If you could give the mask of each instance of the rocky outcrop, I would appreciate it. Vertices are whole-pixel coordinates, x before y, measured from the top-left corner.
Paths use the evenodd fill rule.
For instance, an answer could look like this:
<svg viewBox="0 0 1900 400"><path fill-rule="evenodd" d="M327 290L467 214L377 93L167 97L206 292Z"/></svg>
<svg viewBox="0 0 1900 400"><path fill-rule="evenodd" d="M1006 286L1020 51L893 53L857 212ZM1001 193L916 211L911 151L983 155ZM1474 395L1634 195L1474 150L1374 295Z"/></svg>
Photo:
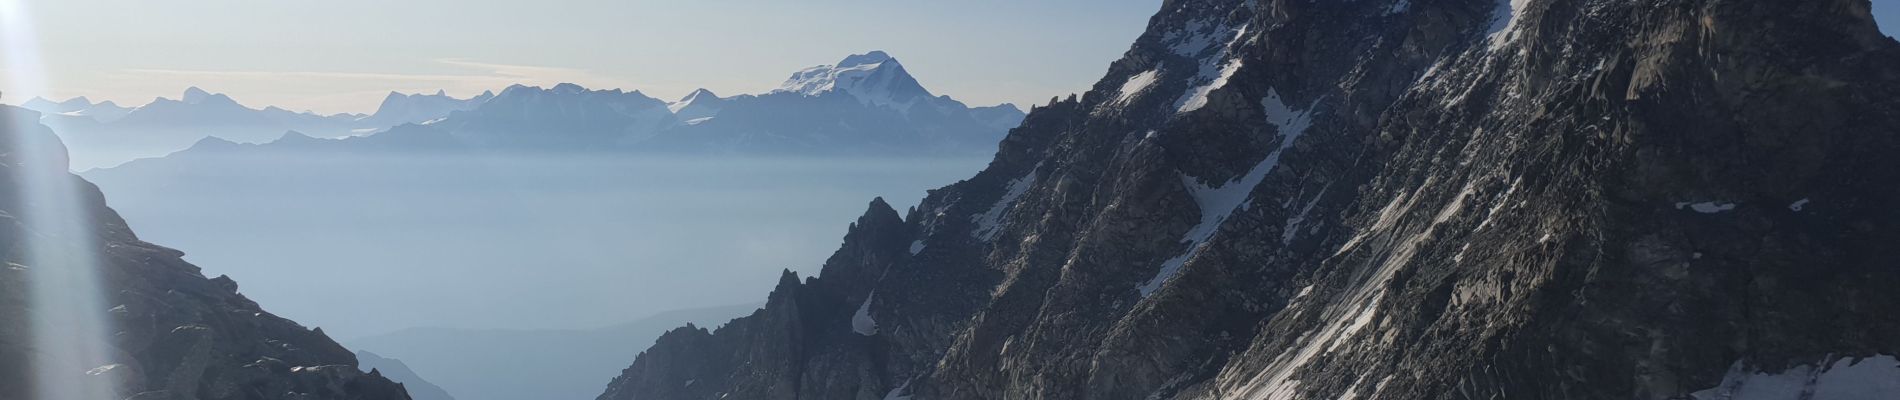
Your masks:
<svg viewBox="0 0 1900 400"><path fill-rule="evenodd" d="M403 388L373 372L360 372L353 354L329 339L320 329L310 329L271 314L239 293L237 284L227 277L205 278L196 267L182 260L182 252L140 241L107 205L97 188L68 172L64 151L51 131L37 124L38 114L0 105L0 203L0 255L7 263L0 278L0 398L223 399L296 399L407 400ZM71 212L53 215L42 211L48 207ZM43 191L69 191L51 197ZM98 299L76 298L96 292Z"/></svg>
<svg viewBox="0 0 1900 400"><path fill-rule="evenodd" d="M1900 345L1900 293L1900 257L1882 247L1900 240L1900 158L1900 44L1878 33L1865 0L1472 0L1416 1L1169 0L1128 54L1088 93L1039 107L1004 141L989 169L933 193L903 218L875 202L816 278L785 276L763 310L714 330L690 327L667 334L612 383L600 399L1059 399L1778 398L1847 393L1843 398L1900 397L1900 370L1889 367Z"/></svg>

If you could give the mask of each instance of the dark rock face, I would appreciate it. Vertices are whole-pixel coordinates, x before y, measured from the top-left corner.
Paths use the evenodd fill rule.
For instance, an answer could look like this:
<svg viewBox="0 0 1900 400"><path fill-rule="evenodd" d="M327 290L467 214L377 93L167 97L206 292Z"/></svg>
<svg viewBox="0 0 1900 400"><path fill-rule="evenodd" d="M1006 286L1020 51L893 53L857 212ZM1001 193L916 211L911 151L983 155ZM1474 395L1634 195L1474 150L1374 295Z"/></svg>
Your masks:
<svg viewBox="0 0 1900 400"><path fill-rule="evenodd" d="M0 105L0 205L0 251L9 267L0 270L0 361L0 399L44 398L51 389L37 382L62 381L94 391L83 397L121 399L314 399L409 400L402 387L374 373L359 372L355 357L322 333L268 313L237 292L237 284L225 276L207 280L196 267L180 259L183 253L140 241L107 205L96 187L66 172L64 151L50 130L37 125L38 114ZM50 287L34 281L45 275L35 269L72 268L73 264L36 264L35 252L67 252L61 260L94 259L102 307L91 312L103 313L105 343L77 343L79 347L96 348L103 354L89 355L71 348L55 348L47 343L72 343L36 333L34 318L59 318L33 295L36 290L78 290L68 286ZM61 222L35 218L31 208L47 206L29 192L48 181L76 189L70 206L82 220L77 229L61 229ZM59 328L60 335L82 336L78 329ZM52 365L37 363L43 359L66 360Z"/></svg>
<svg viewBox="0 0 1900 400"><path fill-rule="evenodd" d="M816 279L786 275L763 310L714 330L688 326L663 337L607 388L601 399L849 399L1558 398L1719 399L1773 385L1744 385L1752 376L1799 374L1815 365L1872 365L1859 399L1900 397L1900 369L1884 367L1900 347L1900 255L1884 249L1900 237L1900 80L1900 44L1878 33L1865 0L1493 0L1261 1L1176 0L1164 5L1147 32L1088 94L1039 107L1005 140L988 170L936 192L904 217L875 202ZM1830 379L1795 379L1786 398L1841 389Z"/></svg>

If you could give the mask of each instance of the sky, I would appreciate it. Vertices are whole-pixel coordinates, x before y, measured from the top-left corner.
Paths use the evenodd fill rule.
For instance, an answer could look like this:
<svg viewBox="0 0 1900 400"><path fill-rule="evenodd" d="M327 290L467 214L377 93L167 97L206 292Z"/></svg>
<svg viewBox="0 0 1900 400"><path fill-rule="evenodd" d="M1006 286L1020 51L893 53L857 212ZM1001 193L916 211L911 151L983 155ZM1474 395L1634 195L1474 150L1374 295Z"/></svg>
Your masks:
<svg viewBox="0 0 1900 400"><path fill-rule="evenodd" d="M1900 0L1873 0L1873 12L1877 21L1883 32L1887 33L1889 36L1900 37Z"/></svg>
<svg viewBox="0 0 1900 400"><path fill-rule="evenodd" d="M0 12L9 13L3 46L12 62L0 64L0 89L12 105L34 96L62 99L81 95L133 106L161 96L175 98L189 85L229 94L254 108L269 105L321 112L371 112L388 91L447 93L468 96L518 83L537 85L572 82L595 88L625 88L670 101L703 86L722 95L768 92L800 68L833 63L853 53L884 49L900 60L928 89L978 105L1012 102L1025 106L1089 88L1140 33L1162 0L1037 0L885 1L863 0L541 0L338 0L316 1L196 0L184 1L76 0L0 0ZM38 68L18 66L24 59L39 59ZM17 54L37 46L37 58Z"/></svg>

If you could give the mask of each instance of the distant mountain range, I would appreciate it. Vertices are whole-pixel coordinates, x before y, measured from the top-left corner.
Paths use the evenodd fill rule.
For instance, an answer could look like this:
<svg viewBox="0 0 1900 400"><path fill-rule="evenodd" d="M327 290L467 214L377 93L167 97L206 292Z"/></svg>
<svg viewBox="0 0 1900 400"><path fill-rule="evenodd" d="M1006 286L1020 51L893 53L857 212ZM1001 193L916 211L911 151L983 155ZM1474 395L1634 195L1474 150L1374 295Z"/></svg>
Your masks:
<svg viewBox="0 0 1900 400"><path fill-rule="evenodd" d="M758 310L758 304L681 310L662 313L628 323L595 329L561 330L418 328L348 341L356 350L363 369L390 367L381 371L383 375L406 385L415 400L447 399L448 393L460 394L460 400L590 399L636 355L671 327L684 324L714 324ZM428 378L443 387L437 388L409 369L409 364L426 372Z"/></svg>
<svg viewBox="0 0 1900 400"><path fill-rule="evenodd" d="M371 352L359 350L355 353L359 363L359 369L366 371L373 371L392 381L402 384L412 400L455 400L450 394L440 387L427 381L400 360L384 357Z"/></svg>
<svg viewBox="0 0 1900 400"><path fill-rule="evenodd" d="M60 102L39 98L28 100L22 107L43 113L41 122L53 128L70 147L74 168L80 170L113 166L132 159L160 156L183 149L204 138L213 137L235 142L258 143L273 141L290 131L318 137L335 138L365 135L403 124L425 122L444 117L453 112L471 109L494 97L489 93L469 99L457 99L440 92L430 95L391 93L375 114L344 114L322 115L310 112L295 112L272 106L259 109L246 106L228 96L193 87L188 89L177 99L159 98L143 106L126 108L109 101L96 103L82 96Z"/></svg>
<svg viewBox="0 0 1900 400"><path fill-rule="evenodd" d="M291 144L303 142L299 137L334 139L367 136L409 123L450 134L459 145L499 152L587 151L796 155L989 155L1008 130L1020 124L1025 113L1011 104L975 108L925 89L896 59L879 50L796 72L775 91L724 98L702 88L676 101L663 101L638 91L596 90L569 83L548 87L517 85L462 100L440 92L431 95L391 93L375 113L322 115L273 107L253 109L225 96L190 87L178 100L161 98L141 107L125 108L109 102L95 103L83 97L60 102L36 98L22 106L44 113L42 121L62 135L72 149L75 169L112 167L133 159L158 157L189 148L209 137L233 143L269 143L293 132Z"/></svg>

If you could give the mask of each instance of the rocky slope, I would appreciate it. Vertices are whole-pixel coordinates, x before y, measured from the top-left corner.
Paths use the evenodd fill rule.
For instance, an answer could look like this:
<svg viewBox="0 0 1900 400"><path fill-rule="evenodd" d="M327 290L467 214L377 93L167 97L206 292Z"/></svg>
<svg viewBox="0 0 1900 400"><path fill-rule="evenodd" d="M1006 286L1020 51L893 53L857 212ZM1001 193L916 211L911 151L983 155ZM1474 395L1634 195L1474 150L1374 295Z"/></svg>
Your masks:
<svg viewBox="0 0 1900 400"><path fill-rule="evenodd" d="M322 333L268 313L237 292L237 283L226 277L206 279L197 268L181 259L181 252L140 241L107 205L96 187L68 173L64 150L50 130L37 124L38 113L0 105L0 203L0 253L9 268L0 269L0 398L223 399L266 399L407 400L403 388L373 372L359 372L356 357ZM42 208L72 210L68 218L47 218ZM96 282L99 299L71 299L92 292L89 281ZM71 188L69 197L49 196L45 191Z"/></svg>
<svg viewBox="0 0 1900 400"><path fill-rule="evenodd" d="M1883 248L1899 239L1900 119L1900 44L1878 33L1866 0L1171 0L1108 75L1087 94L1039 107L1004 141L988 170L938 191L906 214L875 201L816 278L785 274L763 310L715 329L690 326L666 334L606 389L600 399L992 399L1873 398L1900 398L1900 322L1886 316L1900 312L1900 257Z"/></svg>

